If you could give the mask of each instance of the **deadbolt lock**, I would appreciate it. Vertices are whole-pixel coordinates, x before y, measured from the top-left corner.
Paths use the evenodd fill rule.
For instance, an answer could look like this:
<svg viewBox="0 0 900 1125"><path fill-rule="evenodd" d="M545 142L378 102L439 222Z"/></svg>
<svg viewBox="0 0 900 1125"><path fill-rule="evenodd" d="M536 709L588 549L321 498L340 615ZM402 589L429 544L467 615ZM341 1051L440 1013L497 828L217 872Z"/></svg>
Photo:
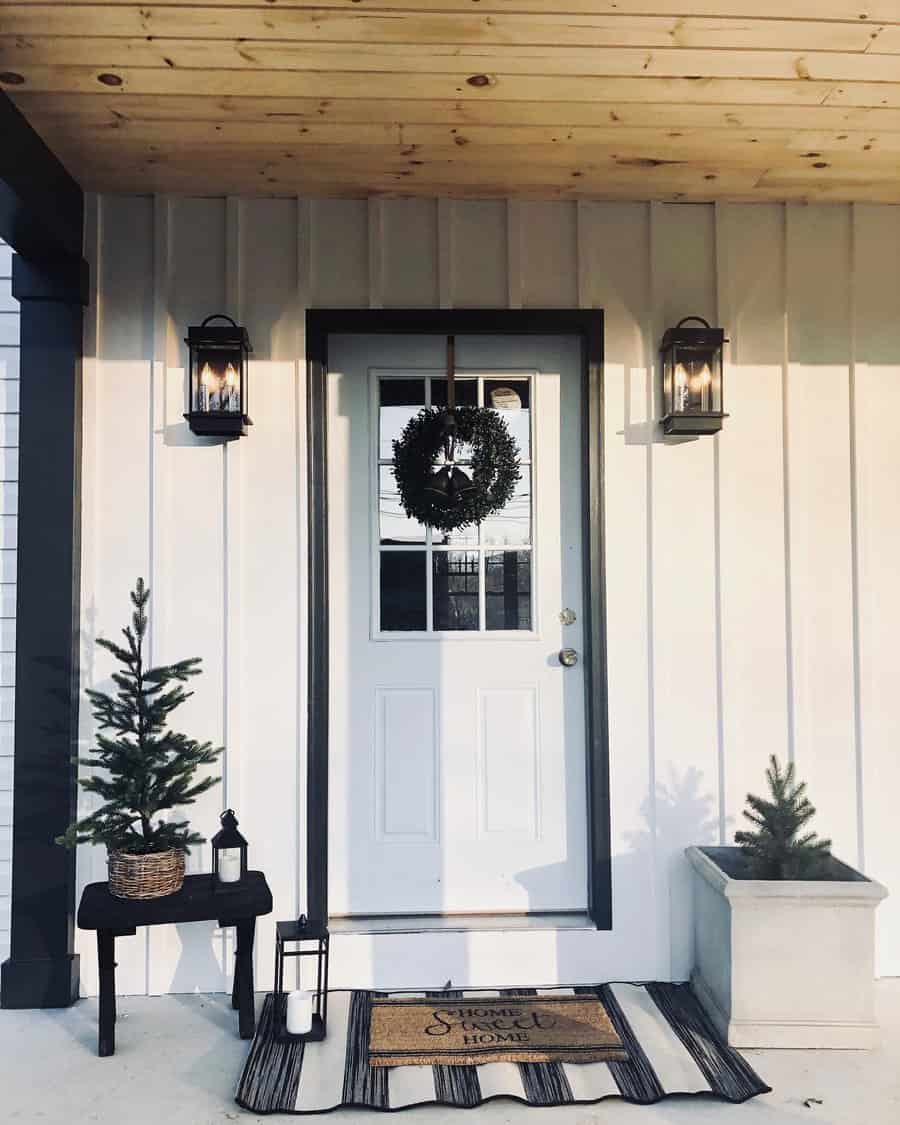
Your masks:
<svg viewBox="0 0 900 1125"><path fill-rule="evenodd" d="M568 608L565 608L560 612L559 617L560 622L564 625L572 625L576 620L576 615L574 611Z"/></svg>

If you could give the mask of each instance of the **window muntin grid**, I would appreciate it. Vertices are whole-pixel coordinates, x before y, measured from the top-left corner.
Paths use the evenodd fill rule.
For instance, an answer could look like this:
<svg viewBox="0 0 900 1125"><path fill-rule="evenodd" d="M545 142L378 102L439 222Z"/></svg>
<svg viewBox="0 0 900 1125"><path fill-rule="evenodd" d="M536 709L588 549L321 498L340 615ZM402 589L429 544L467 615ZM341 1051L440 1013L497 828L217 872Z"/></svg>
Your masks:
<svg viewBox="0 0 900 1125"><path fill-rule="evenodd" d="M373 372L373 399L375 463L373 467L375 568L373 634L388 638L535 635L533 448L534 376L528 373L456 374L456 400L458 405L497 405L519 446L521 479L508 506L479 525L447 533L425 527L409 519L401 507L392 469L392 441L400 434L407 420L424 406L446 404L446 375ZM466 467L465 450L457 450L457 463Z"/></svg>

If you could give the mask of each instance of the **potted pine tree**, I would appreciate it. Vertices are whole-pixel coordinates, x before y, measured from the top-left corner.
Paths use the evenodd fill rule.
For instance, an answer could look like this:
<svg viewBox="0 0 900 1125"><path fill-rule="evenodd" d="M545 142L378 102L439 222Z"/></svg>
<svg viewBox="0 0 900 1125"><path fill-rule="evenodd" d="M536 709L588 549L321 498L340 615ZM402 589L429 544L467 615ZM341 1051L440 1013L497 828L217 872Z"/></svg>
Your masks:
<svg viewBox="0 0 900 1125"><path fill-rule="evenodd" d="M782 768L774 754L766 771L769 797L748 796L744 815L753 827L735 833L736 847L691 847L685 852L694 871L694 990L722 1034L735 1047L865 1048L877 1044L878 1032L874 1011L874 911L887 892L884 887L832 856L829 842L807 828L816 811L806 795L806 784L796 780L793 762Z"/></svg>
<svg viewBox="0 0 900 1125"><path fill-rule="evenodd" d="M205 843L203 836L190 830L188 820L162 820L159 814L191 804L221 779L210 775L195 781L198 767L215 764L222 750L170 730L169 715L192 694L183 685L201 672L201 658L191 658L167 665L146 668L143 651L148 622L146 610L151 593L140 577L130 595L133 608L131 623L122 630L125 646L101 637L95 643L113 655L122 667L111 676L117 690L113 693L87 690L97 725L96 745L80 764L103 771L80 779L82 788L101 797L104 803L89 815L73 823L56 842L69 848L86 842L106 846L109 859L109 888L116 897L150 899L176 892L183 884L186 852L191 845Z"/></svg>

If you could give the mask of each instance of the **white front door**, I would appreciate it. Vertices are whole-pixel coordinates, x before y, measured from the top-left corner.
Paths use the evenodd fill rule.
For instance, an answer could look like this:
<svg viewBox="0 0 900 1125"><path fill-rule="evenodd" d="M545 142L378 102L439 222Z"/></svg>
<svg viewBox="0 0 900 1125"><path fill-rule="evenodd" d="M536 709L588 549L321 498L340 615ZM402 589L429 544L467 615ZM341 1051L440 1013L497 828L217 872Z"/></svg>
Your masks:
<svg viewBox="0 0 900 1125"><path fill-rule="evenodd" d="M446 402L444 336L332 336L329 346L328 405L330 704L329 904L332 915L482 913L581 910L587 905L587 867L583 665L561 666L560 649L583 649L580 341L574 337L457 337L457 402L493 406L501 411L521 450L521 479L509 507L480 525L451 533L433 532L408 520L400 507L391 466L392 440L421 406Z"/></svg>

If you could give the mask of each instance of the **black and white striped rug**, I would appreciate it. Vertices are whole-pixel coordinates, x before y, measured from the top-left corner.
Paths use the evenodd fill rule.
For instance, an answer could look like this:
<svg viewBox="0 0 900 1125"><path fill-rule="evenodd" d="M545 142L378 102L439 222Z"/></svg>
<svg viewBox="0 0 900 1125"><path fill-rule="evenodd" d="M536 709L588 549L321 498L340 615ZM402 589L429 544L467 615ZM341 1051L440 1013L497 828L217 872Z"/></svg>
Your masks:
<svg viewBox="0 0 900 1125"><path fill-rule="evenodd" d="M475 1066L442 1066L369 1067L368 1058L370 992L336 991L329 994L327 1039L318 1043L278 1043L273 1034L273 997L268 995L237 1089L236 1100L242 1108L258 1113L315 1114L350 1105L388 1111L435 1103L468 1109L494 1098L509 1097L534 1106L590 1104L615 1096L637 1104L652 1104L671 1094L707 1095L738 1103L770 1090L738 1052L724 1044L706 1017L688 984L657 983L639 984L615 983L589 987L530 990L474 990L427 993L389 993L398 996L432 996L436 998L486 1000L503 996L583 994L601 999L628 1053L627 1061L600 1063L491 1063Z"/></svg>

